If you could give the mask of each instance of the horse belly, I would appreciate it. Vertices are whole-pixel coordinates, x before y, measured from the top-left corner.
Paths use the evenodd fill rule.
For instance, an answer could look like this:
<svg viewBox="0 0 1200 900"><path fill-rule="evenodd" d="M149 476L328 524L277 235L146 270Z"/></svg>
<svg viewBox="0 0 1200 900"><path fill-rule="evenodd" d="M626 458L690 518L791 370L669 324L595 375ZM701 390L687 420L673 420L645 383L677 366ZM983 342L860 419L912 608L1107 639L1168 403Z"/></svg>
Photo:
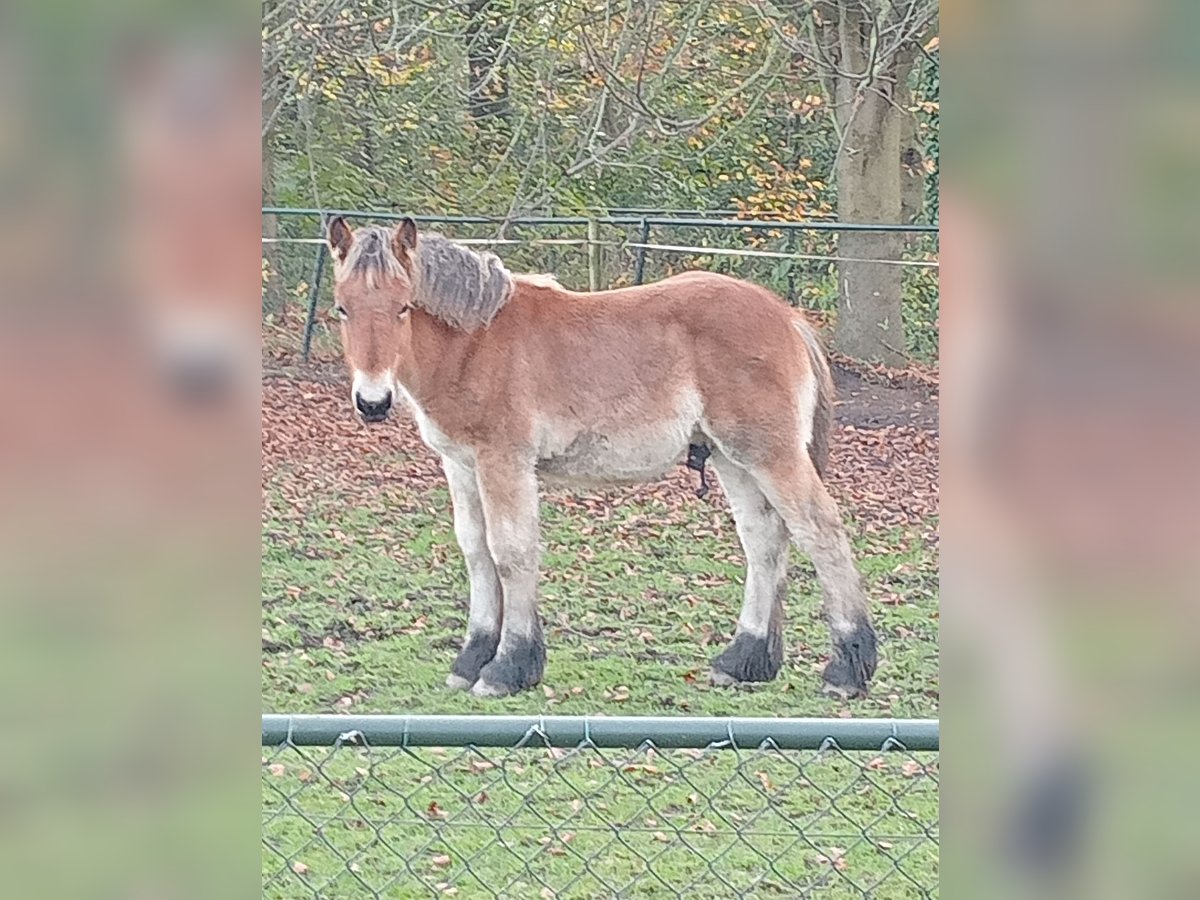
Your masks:
<svg viewBox="0 0 1200 900"><path fill-rule="evenodd" d="M548 441L539 458L538 471L546 480L589 485L594 484L631 483L657 479L681 461L695 432L695 420L682 418L657 424L623 428L581 429L565 439Z"/></svg>

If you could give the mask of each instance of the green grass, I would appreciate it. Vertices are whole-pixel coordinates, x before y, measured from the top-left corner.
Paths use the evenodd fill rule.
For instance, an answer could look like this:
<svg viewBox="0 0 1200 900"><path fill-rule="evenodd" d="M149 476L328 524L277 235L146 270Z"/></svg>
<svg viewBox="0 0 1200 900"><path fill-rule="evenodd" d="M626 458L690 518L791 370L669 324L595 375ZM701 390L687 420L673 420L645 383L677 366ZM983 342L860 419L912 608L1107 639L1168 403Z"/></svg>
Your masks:
<svg viewBox="0 0 1200 900"><path fill-rule="evenodd" d="M391 484L367 507L335 496L313 497L303 515L289 509L269 484L263 547L263 708L275 712L759 715L937 716L937 554L914 534L899 532L857 540L860 566L872 597L902 597L904 602L874 606L883 659L869 699L845 705L819 694L819 673L828 642L811 567L797 553L792 560L784 668L777 681L749 690L716 689L706 683L707 664L729 638L741 602L742 562L731 519L723 506L697 500L670 504L656 497L620 504L544 503L541 607L549 649L543 686L516 697L486 701L442 687L465 624L467 580L453 535L446 491ZM264 879L283 867L263 896L372 896L359 879L384 896L613 896L645 897L708 896L795 896L796 885L817 889L822 897L860 896L847 879L865 888L887 876L872 897L925 897L908 877L936 891L937 845L920 830L937 822L936 758L891 754L757 754L611 751L567 753L445 750L389 753L348 748L340 751L264 751L264 835L285 857L264 852Z"/></svg>

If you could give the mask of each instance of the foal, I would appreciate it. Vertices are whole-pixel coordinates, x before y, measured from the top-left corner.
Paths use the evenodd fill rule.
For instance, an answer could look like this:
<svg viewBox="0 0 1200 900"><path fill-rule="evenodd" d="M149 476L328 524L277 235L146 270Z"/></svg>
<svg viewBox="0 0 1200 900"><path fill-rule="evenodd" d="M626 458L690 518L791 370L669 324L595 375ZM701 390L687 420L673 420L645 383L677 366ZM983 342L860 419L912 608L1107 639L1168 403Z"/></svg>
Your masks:
<svg viewBox="0 0 1200 900"><path fill-rule="evenodd" d="M424 441L441 456L452 497L455 533L469 568L470 602L467 637L446 683L482 696L509 694L535 685L544 673L545 649L536 603L539 553L538 478L588 484L649 480L677 465L691 444L707 449L731 505L747 561L745 597L733 642L711 663L714 684L771 681L781 667L789 537L812 558L823 590L833 652L823 674L825 690L843 697L863 696L876 665L876 637L838 509L822 483L832 412L833 383L817 337L801 316L763 288L725 276L694 271L648 285L593 293L572 293L547 276L512 275L498 258L418 231L409 218L394 228L366 226L352 230L338 217L327 232L335 264L335 296L355 408L365 421L381 421L399 399L412 410Z"/></svg>

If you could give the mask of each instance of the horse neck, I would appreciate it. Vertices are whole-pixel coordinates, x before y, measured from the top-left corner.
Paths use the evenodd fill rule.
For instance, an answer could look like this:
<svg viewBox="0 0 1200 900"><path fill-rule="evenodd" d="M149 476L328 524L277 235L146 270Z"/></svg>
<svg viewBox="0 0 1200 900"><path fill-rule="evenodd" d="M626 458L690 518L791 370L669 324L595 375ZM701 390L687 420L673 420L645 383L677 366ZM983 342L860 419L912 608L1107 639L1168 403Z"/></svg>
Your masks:
<svg viewBox="0 0 1200 900"><path fill-rule="evenodd" d="M402 354L397 370L397 378L408 393L424 407L439 393L447 375L461 369L465 350L473 338L472 334L452 327L421 309L411 311L411 343L409 352Z"/></svg>

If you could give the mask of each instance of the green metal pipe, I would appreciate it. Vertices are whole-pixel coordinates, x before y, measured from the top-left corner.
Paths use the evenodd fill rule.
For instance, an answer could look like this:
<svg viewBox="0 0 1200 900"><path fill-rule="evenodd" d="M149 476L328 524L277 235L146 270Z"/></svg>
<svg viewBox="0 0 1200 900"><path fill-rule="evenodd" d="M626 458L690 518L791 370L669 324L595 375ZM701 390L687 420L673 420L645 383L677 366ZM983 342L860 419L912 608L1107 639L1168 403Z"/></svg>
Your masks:
<svg viewBox="0 0 1200 900"><path fill-rule="evenodd" d="M591 220L603 225L628 226L641 225L645 222L653 226L774 229L808 231L934 233L939 232L939 225L878 223L847 223L823 221L788 221L623 216L598 217L590 220L585 217L568 216L558 217L525 217L506 219L497 217L458 215L407 215L402 213L358 210L323 210L312 208L262 207L263 214L286 216L331 216L340 215L370 219L395 220L410 217L420 223L474 224L543 225L584 226Z"/></svg>
<svg viewBox="0 0 1200 900"><path fill-rule="evenodd" d="M326 244L322 242L319 246L317 259L315 263L310 292L303 339L302 358L305 363L309 360L323 273L327 256L328 248Z"/></svg>
<svg viewBox="0 0 1200 900"><path fill-rule="evenodd" d="M334 746L340 743L379 746L470 746L511 748L517 746L572 748L588 741L598 747L634 749L648 742L660 748L703 748L719 746L755 749L768 742L784 750L816 750L831 742L844 750L874 751L903 748L914 752L939 750L939 720L598 716L417 715L262 715L262 745Z"/></svg>
<svg viewBox="0 0 1200 900"><path fill-rule="evenodd" d="M344 216L362 219L395 220L410 218L419 223L484 224L497 224L506 223L513 226L528 225L550 225L555 224L581 226L586 225L590 220L585 217L524 217L509 219L477 215L445 215L411 214L386 211L352 210L326 210L310 208L263 207L262 212L269 215L322 217Z"/></svg>
<svg viewBox="0 0 1200 900"><path fill-rule="evenodd" d="M644 279L644 271L646 251L646 246L649 242L650 230L650 225L648 221L643 219L640 224L639 239L640 246L637 248L635 258L635 272L634 283L638 285L642 284Z"/></svg>

